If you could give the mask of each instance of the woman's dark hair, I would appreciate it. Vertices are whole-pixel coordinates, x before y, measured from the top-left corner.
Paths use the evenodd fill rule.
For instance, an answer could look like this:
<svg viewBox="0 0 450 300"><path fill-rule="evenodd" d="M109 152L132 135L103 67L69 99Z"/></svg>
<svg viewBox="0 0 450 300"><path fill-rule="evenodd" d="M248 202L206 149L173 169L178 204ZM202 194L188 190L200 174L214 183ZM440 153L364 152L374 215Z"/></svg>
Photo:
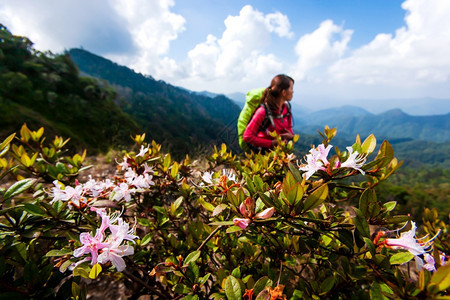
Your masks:
<svg viewBox="0 0 450 300"><path fill-rule="evenodd" d="M282 90L287 90L294 81L291 77L283 74L279 74L273 78L269 87L265 89L262 95L261 99L261 103L266 103L271 110L274 111L278 109L277 104L280 102L278 101L282 94Z"/></svg>

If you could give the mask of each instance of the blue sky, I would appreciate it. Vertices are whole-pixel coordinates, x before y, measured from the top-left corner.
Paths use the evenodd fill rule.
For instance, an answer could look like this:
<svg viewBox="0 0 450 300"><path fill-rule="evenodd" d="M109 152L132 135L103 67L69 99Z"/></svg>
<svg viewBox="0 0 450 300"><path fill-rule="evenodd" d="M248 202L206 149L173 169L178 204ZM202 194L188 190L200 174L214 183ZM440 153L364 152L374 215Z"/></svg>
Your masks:
<svg viewBox="0 0 450 300"><path fill-rule="evenodd" d="M0 21L15 34L30 37L38 50L58 53L73 47L80 47L142 73L191 90L229 94L237 92L243 93L255 87L267 86L274 75L285 72L295 78L294 101L316 109L345 104L376 106L377 102L387 105L395 103L402 108L423 105L423 98L450 99L450 0L276 0L85 0L24 0L18 1L0 0Z"/></svg>

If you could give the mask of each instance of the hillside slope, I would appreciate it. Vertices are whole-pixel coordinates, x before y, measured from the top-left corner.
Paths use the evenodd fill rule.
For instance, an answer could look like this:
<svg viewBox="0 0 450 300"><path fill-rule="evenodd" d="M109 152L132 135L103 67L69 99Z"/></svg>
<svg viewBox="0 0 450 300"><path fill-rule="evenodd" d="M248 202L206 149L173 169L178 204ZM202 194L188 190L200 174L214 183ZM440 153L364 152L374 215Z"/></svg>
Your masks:
<svg viewBox="0 0 450 300"><path fill-rule="evenodd" d="M58 55L46 54L35 51L32 47L32 42L25 37L15 36L0 24L0 139L14 132L18 132L25 122L32 131L44 126L46 135L51 138L55 135L59 135L65 138L72 138L72 145L78 148L86 148L92 151L105 151L113 144L124 144L131 140L129 136L138 132L138 126L130 117L114 104L115 91L97 80L89 78L80 78L78 71L68 55Z"/></svg>
<svg viewBox="0 0 450 300"><path fill-rule="evenodd" d="M71 49L68 53L81 71L88 75L106 80L115 87L119 94L118 105L126 112L131 115L142 128L152 138L170 148L172 152L187 152L198 144L203 145L220 143L224 141L232 144L235 140L226 140L235 132L235 121L240 111L239 107L232 101L224 96L218 96L214 98L192 93L186 90L135 72L127 67L121 66L111 61L81 49Z"/></svg>

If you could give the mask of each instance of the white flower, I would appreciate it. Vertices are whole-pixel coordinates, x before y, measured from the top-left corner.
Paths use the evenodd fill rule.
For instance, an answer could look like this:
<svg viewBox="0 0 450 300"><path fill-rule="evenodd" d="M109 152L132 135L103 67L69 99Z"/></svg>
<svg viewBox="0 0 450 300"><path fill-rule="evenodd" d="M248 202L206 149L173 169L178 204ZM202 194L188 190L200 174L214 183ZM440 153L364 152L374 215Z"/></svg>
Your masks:
<svg viewBox="0 0 450 300"><path fill-rule="evenodd" d="M138 157L143 157L148 153L149 147L144 147L142 144L140 150L140 152L135 156Z"/></svg>
<svg viewBox="0 0 450 300"><path fill-rule="evenodd" d="M364 175L365 173L361 168L364 164L366 160L365 155L361 155L356 151L353 152L353 148L351 147L346 147L347 151L349 152L349 156L346 161L341 164L341 168L348 167L348 168L352 168L359 171L360 173Z"/></svg>
<svg viewBox="0 0 450 300"><path fill-rule="evenodd" d="M112 200L121 201L119 200L123 199L128 202L131 200L131 194L133 194L137 191L134 188L130 189L127 183L122 182L120 185L115 187L113 191L113 196Z"/></svg>
<svg viewBox="0 0 450 300"><path fill-rule="evenodd" d="M222 169L222 175L225 175L228 179L229 180L235 182L236 182L236 174L234 174L232 169Z"/></svg>
<svg viewBox="0 0 450 300"><path fill-rule="evenodd" d="M202 178L203 181L209 184L214 184L213 181L213 177L212 179L213 172L207 172L207 171L203 173Z"/></svg>
<svg viewBox="0 0 450 300"><path fill-rule="evenodd" d="M127 159L128 159L126 155L125 155L123 159L123 162L122 163L118 163L118 166L122 169L120 170L125 170L130 166L127 161Z"/></svg>

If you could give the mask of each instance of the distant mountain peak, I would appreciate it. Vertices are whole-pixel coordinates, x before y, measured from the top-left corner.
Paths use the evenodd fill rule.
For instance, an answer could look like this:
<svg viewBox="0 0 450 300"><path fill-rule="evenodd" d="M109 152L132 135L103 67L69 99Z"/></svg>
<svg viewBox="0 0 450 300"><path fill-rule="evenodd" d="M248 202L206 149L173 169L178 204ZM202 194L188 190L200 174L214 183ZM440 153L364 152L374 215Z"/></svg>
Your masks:
<svg viewBox="0 0 450 300"><path fill-rule="evenodd" d="M396 108L387 111L381 114L380 115L380 116L395 117L403 117L410 116L407 114L402 110L398 108Z"/></svg>

